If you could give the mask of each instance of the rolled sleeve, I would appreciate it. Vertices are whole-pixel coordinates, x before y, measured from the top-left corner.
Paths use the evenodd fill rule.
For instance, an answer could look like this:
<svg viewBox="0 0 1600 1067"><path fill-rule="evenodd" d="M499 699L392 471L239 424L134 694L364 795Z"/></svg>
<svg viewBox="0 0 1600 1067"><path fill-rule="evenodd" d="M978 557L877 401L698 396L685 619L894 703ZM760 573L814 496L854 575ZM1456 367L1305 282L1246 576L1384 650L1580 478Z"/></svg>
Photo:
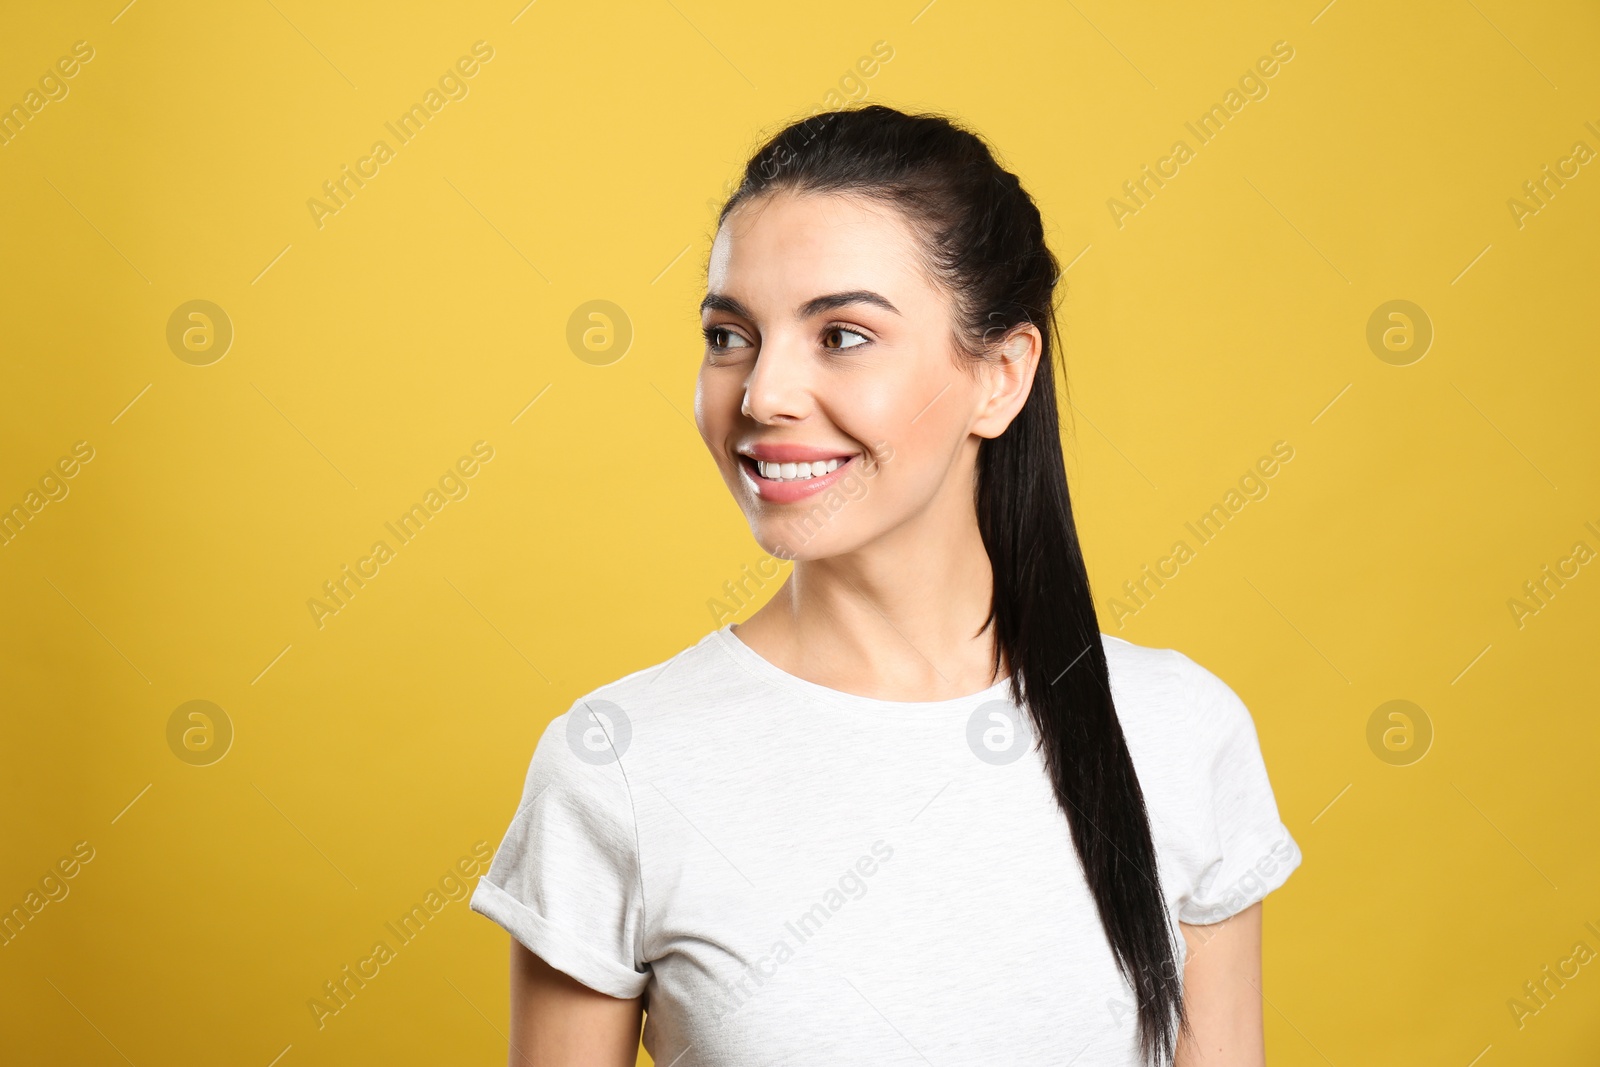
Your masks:
<svg viewBox="0 0 1600 1067"><path fill-rule="evenodd" d="M1284 884L1303 859L1300 848L1281 818L1265 765L1252 715L1237 694L1215 674L1187 658L1187 687L1195 733L1193 742L1205 797L1200 802L1200 817L1207 830L1200 864L1193 874L1191 890L1181 898L1177 916L1182 922L1198 925L1217 923L1244 911Z"/></svg>
<svg viewBox="0 0 1600 1067"><path fill-rule="evenodd" d="M581 700L547 726L532 756L519 806L488 870L475 887L469 907L500 925L546 963L591 988L618 998L635 998L643 993L651 973L642 957L643 893L631 796L619 759L596 758L594 750L568 739L575 715L589 723L589 713Z"/></svg>

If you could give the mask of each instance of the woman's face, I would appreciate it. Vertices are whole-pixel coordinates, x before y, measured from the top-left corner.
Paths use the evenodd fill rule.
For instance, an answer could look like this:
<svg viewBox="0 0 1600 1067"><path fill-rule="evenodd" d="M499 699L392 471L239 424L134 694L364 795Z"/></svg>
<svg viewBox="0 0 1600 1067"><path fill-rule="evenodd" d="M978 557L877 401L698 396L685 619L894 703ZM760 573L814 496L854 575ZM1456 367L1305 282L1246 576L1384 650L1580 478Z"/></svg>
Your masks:
<svg viewBox="0 0 1600 1067"><path fill-rule="evenodd" d="M851 551L912 523L972 522L975 459L980 438L998 436L1025 401L1038 355L1038 332L1030 326L1012 351L1029 358L984 363L974 372L958 364L953 339L953 311L946 294L932 284L917 261L915 236L894 209L859 197L784 192L742 202L727 218L712 244L702 322L708 336L696 390L696 424L760 545L779 558L816 559ZM811 478L797 477L810 461Z"/></svg>

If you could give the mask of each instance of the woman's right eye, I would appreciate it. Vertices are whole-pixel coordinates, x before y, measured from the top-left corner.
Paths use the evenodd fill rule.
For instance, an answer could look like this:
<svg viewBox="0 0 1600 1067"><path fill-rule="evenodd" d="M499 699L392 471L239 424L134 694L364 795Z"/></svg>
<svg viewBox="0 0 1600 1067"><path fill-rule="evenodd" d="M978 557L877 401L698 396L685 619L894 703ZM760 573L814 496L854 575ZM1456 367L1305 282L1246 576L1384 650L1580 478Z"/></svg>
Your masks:
<svg viewBox="0 0 1600 1067"><path fill-rule="evenodd" d="M748 347L744 339L726 327L718 326L703 327L703 333L707 345L712 348L721 351L736 347ZM730 343L722 341L724 337L736 340L739 343Z"/></svg>

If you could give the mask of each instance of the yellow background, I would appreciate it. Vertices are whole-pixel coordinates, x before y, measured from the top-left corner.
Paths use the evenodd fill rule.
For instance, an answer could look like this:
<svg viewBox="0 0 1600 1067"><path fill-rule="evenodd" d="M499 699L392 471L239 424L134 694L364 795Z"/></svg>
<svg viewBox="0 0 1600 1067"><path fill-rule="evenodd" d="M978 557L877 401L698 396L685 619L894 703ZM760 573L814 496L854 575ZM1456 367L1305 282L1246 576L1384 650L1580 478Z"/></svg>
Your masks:
<svg viewBox="0 0 1600 1067"><path fill-rule="evenodd" d="M715 207L762 134L843 97L951 111L989 138L1039 201L1066 272L1063 318L1072 402L1069 474L1105 628L1140 644L1180 648L1227 680L1252 708L1281 809L1306 862L1266 906L1266 1038L1274 1065L1557 1064L1592 1062L1600 1043L1600 962L1590 962L1520 1025L1507 1003L1583 944L1600 952L1600 866L1594 846L1600 563L1590 562L1520 627L1507 603L1581 541L1600 551L1594 319L1600 164L1591 162L1520 227L1507 203L1581 141L1600 151L1599 14L1585 3L1230 4L1224 12L1078 3L758 6L704 1L366 4L106 2L9 10L0 43L0 104L16 103L80 39L95 55L0 153L4 230L1 506L12 508L82 439L95 455L0 553L5 709L3 908L15 907L79 840L96 855L0 954L0 1028L14 1062L97 1064L502 1062L507 934L453 901L320 1031L306 1003L474 847L501 840L541 728L582 692L679 651L718 624L707 603L761 556L689 421L700 346L696 312ZM480 439L495 452L419 537L319 628L307 605ZM494 59L320 229L306 205L480 39ZM1109 603L1281 439L1295 458L1120 629ZM1280 39L1295 57L1120 228L1106 203L1155 162ZM568 316L590 299L615 302L631 322L632 346L608 366L579 360L566 341ZM1367 346L1368 317L1395 298L1422 307L1436 335L1420 361L1392 366ZM223 359L196 367L167 346L168 317L196 298L224 308L235 336ZM191 699L216 703L236 733L221 761L192 767L168 747L168 720ZM1374 710L1397 698L1420 706L1434 738L1419 762L1385 763L1366 734ZM848 76L879 40L894 53L870 78Z"/></svg>

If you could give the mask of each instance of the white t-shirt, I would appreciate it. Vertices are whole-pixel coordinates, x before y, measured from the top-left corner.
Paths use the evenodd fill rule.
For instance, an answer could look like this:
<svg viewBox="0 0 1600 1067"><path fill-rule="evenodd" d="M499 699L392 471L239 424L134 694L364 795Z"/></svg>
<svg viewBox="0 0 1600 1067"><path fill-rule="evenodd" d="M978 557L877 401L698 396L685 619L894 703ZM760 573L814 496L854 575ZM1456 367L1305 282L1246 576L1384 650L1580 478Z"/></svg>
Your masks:
<svg viewBox="0 0 1600 1067"><path fill-rule="evenodd" d="M724 626L667 660L595 689L550 723L535 748L517 812L469 903L558 970L615 998L646 997L643 1044L660 1067L740 1067L811 1064L925 1067L928 1062L1135 1067L1136 999L1116 967L1028 722L1000 683L972 696L932 702L894 702L843 693L789 674L763 658ZM1279 816L1250 713L1228 685L1177 650L1148 648L1102 633L1116 707L1150 811L1163 890L1175 920L1204 925L1235 915L1284 883L1302 857Z"/></svg>

